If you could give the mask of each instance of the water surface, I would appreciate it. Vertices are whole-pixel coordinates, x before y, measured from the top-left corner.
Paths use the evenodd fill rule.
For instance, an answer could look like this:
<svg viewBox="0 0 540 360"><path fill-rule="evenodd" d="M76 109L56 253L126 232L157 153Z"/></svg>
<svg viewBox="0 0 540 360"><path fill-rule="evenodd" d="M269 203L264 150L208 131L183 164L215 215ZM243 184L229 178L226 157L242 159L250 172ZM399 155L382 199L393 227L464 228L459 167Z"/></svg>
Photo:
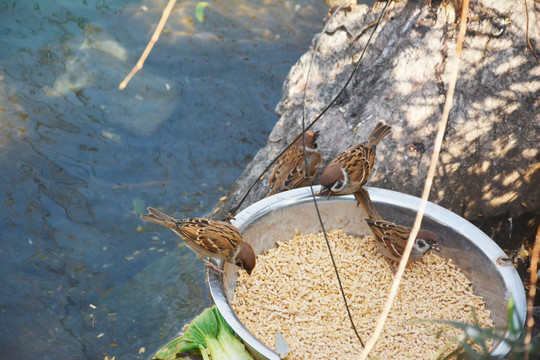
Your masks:
<svg viewBox="0 0 540 360"><path fill-rule="evenodd" d="M117 90L118 84L134 65L154 30L166 1L45 0L0 1L0 256L0 359L102 359L106 356L127 359L145 358L210 303L204 276L205 266L169 231L144 224L137 217L148 206L156 206L178 217L208 214L263 144L277 119L273 109L281 97L282 84L289 69L309 46L312 37L320 28L327 9L321 1L210 1L201 23L194 16L197 2L178 2L161 37L144 66L123 92Z"/></svg>

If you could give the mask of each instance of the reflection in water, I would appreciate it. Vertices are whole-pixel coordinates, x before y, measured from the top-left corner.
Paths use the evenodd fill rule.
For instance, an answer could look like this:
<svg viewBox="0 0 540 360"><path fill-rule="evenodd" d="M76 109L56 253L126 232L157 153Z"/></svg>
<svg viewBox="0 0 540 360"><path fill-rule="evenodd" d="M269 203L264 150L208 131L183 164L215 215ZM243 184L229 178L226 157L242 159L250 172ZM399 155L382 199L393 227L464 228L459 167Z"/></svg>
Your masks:
<svg viewBox="0 0 540 360"><path fill-rule="evenodd" d="M305 51L327 10L321 1L212 1L204 10L204 18L195 19L196 2L179 2L146 64L122 93L116 87L139 57L155 27L166 1L53 0L45 2L21 0L0 3L0 234L0 358L41 359L103 359L106 355L120 359L145 358L210 303L205 278L205 267L172 233L142 224L137 216L148 206L161 206L174 216L202 216L210 211L263 143L277 118L273 110L281 96L281 86L290 66ZM137 354L143 345L148 352Z"/></svg>

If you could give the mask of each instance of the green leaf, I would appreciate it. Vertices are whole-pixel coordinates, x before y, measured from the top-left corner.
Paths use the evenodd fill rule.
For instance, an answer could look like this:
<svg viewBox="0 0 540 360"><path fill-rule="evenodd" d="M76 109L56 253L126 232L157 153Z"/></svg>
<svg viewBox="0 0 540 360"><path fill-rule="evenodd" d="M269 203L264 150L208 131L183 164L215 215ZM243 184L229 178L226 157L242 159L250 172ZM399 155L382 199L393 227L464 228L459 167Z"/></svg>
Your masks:
<svg viewBox="0 0 540 360"><path fill-rule="evenodd" d="M195 18L201 23L203 23L205 19L204 10L209 4L206 2L200 2L196 5L195 12Z"/></svg>
<svg viewBox="0 0 540 360"><path fill-rule="evenodd" d="M154 359L163 360L171 360L176 359L177 354L188 351L194 354L198 354L202 356L204 360L254 360L246 350L244 344L235 336L233 331L223 318L215 306L205 310L189 324L182 336L171 341L157 352Z"/></svg>
<svg viewBox="0 0 540 360"><path fill-rule="evenodd" d="M180 337L174 339L164 346L155 354L153 359L164 360L173 360L177 359L177 354L188 351L192 353L198 354L198 346L192 343L186 343L181 335Z"/></svg>
<svg viewBox="0 0 540 360"><path fill-rule="evenodd" d="M234 334L232 329L224 319L215 306L213 307L218 324L219 332L218 339L224 352L227 353L231 360L253 360L252 356L247 351L244 345Z"/></svg>

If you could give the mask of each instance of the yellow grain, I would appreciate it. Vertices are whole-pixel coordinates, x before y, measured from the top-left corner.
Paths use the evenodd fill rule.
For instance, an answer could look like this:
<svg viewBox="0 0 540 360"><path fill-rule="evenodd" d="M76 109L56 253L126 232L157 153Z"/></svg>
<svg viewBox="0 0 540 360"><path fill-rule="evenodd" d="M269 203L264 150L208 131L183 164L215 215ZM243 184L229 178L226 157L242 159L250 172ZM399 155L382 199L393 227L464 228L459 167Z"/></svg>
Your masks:
<svg viewBox="0 0 540 360"><path fill-rule="evenodd" d="M257 257L257 266L250 277L241 271L232 306L241 322L258 338L273 349L277 330L283 334L291 349L288 359L356 359L361 347L351 328L322 234L302 234L298 233L289 241L281 242L274 248ZM476 316L482 326L492 327L493 323L482 299L473 294L471 283L452 262L429 253L423 259L408 266L397 298L382 335L371 354L374 358L387 359L430 359L436 356L439 350L461 334L459 330L438 323L426 321L444 319L471 321L471 307L475 308ZM331 245L356 327L363 339L367 339L381 310L393 277L388 265L371 237L358 238L352 237L340 230L328 233ZM436 333L442 330L446 336L437 338Z"/></svg>

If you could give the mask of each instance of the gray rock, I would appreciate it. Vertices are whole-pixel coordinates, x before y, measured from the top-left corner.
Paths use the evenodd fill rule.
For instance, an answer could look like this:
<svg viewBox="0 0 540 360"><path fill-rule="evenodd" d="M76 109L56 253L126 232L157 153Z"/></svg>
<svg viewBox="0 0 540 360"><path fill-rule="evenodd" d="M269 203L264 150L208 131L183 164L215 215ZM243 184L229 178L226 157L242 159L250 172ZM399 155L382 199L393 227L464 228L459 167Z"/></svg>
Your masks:
<svg viewBox="0 0 540 360"><path fill-rule="evenodd" d="M494 216L506 213L516 217L525 212L538 212L540 207L540 67L527 48L525 30L526 19L524 5L504 0L483 0L472 2L467 34L461 57L460 73L430 200L471 220L481 216ZM393 127L393 133L384 139L378 148L375 169L367 185L391 189L417 196L421 195L445 98L449 76L448 63L454 55L458 27L455 22L456 14L450 6L430 10L420 1L402 1L391 4L370 44L360 67L339 99L312 129L320 131L319 148L323 153L325 165L334 157L349 146L365 140L376 123L382 119ZM372 10L360 4L353 12L341 11L329 22L328 30L316 35L309 51L301 57L291 70L283 88L283 97L276 110L281 117L269 137L268 145L262 148L231 189L227 201L221 203L214 217L222 217L236 206L248 188L277 154L300 132L306 76L316 42L321 41L310 72L305 111L308 123L314 119L341 89L353 70L354 64L374 27L370 26L382 9L381 4ZM540 52L540 2L530 3L530 38ZM258 184L244 203L244 207L260 199L266 192L268 172L264 181Z"/></svg>

